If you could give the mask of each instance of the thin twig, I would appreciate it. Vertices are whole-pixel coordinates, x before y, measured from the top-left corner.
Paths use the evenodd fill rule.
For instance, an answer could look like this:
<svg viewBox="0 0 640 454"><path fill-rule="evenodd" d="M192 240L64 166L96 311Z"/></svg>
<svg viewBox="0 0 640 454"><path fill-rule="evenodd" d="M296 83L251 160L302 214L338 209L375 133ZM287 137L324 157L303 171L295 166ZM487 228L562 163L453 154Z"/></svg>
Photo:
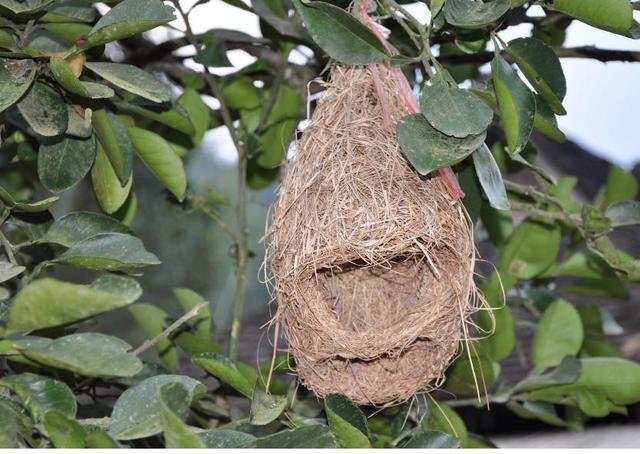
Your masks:
<svg viewBox="0 0 640 454"><path fill-rule="evenodd" d="M161 341L167 338L170 334L189 320L197 315L200 310L209 304L206 300L205 302L200 303L173 323L158 335L151 339L147 340L137 348L131 352L133 354L137 356L138 355L152 347Z"/></svg>

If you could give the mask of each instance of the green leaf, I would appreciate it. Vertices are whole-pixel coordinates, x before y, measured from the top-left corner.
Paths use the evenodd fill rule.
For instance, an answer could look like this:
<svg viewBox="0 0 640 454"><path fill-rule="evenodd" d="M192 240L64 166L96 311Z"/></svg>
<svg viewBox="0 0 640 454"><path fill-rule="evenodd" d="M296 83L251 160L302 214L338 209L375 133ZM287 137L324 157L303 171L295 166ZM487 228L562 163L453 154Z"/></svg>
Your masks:
<svg viewBox="0 0 640 454"><path fill-rule="evenodd" d="M209 109L206 103L202 99L199 93L195 90L191 88L186 88L178 100L178 104L184 108L187 112L190 120L193 126L193 130L192 139L195 145L200 143L206 131L209 129L210 119Z"/></svg>
<svg viewBox="0 0 640 454"><path fill-rule="evenodd" d="M496 370L497 364L492 359L489 354L486 344L483 342L474 341L471 345L471 350L466 346L461 350L460 354L447 371L446 389L455 393L461 393L476 392L476 383L481 388L490 388L496 378Z"/></svg>
<svg viewBox="0 0 640 454"><path fill-rule="evenodd" d="M238 365L229 359L218 353L211 352L195 355L190 359L196 366L200 367L223 382L229 385L245 396L251 398L253 394L255 379L251 380L246 377L239 368Z"/></svg>
<svg viewBox="0 0 640 454"><path fill-rule="evenodd" d="M185 195L187 184L187 179L186 174L182 160L177 156L169 144L160 135L144 129L135 127L129 127L129 133L135 151L145 164L151 171L179 201L183 200Z"/></svg>
<svg viewBox="0 0 640 454"><path fill-rule="evenodd" d="M207 448L213 449L230 448L250 447L256 439L255 436L242 432L231 430L220 429L218 430L212 430L201 432L197 434L203 441Z"/></svg>
<svg viewBox="0 0 640 454"><path fill-rule="evenodd" d="M538 95L535 95L536 103L536 113L534 119L534 128L543 134L557 142L562 143L566 141L566 137L562 131L558 127L557 120L554 113L548 103Z"/></svg>
<svg viewBox="0 0 640 454"><path fill-rule="evenodd" d="M9 0L0 0L0 7L6 8L13 13L18 15L27 14L32 14L40 11L50 5L55 0L31 0L27 1Z"/></svg>
<svg viewBox="0 0 640 454"><path fill-rule="evenodd" d="M560 247L561 233L557 226L541 219L527 218L513 231L501 254L501 264L500 268L503 273L522 279L530 279L540 274L549 268L554 262Z"/></svg>
<svg viewBox="0 0 640 454"><path fill-rule="evenodd" d="M437 169L450 166L461 161L479 147L485 141L486 133L461 139L447 136L434 129L421 114L412 114L402 118L396 126L399 141L403 152L409 161L420 174L425 175Z"/></svg>
<svg viewBox="0 0 640 454"><path fill-rule="evenodd" d="M535 98L533 94L509 64L500 55L496 55L492 63L492 73L495 92L503 123L509 152L513 155L520 153L528 142L534 123L536 109Z"/></svg>
<svg viewBox="0 0 640 454"><path fill-rule="evenodd" d="M63 382L30 373L8 376L0 379L0 385L9 389L19 397L35 422L41 422L47 412L54 410L69 417L75 417L77 409L75 397L70 388Z"/></svg>
<svg viewBox="0 0 640 454"><path fill-rule="evenodd" d="M194 127L189 117L187 110L179 104L175 103L173 108L168 109L164 108L152 107L145 108L129 103L117 103L118 111L133 113L152 120L166 126L181 132L189 136L194 135Z"/></svg>
<svg viewBox="0 0 640 454"><path fill-rule="evenodd" d="M142 369L142 364L136 356L129 352L132 346L118 338L98 333L87 332L68 335L61 337L42 345L31 345L16 343L17 349L30 359L47 366L68 370L75 373L89 377L127 377L135 375Z"/></svg>
<svg viewBox="0 0 640 454"><path fill-rule="evenodd" d="M441 432L449 434L459 440L464 447L466 443L468 435L467 429L463 421L455 410L454 410L449 406L441 402L436 405L434 401L434 405L429 405L430 411L431 409L427 425L429 430Z"/></svg>
<svg viewBox="0 0 640 454"><path fill-rule="evenodd" d="M113 169L121 182L123 187L131 175L133 159L133 146L127 128L124 124L116 115L106 112L103 108L93 112L92 120L93 127L100 145L102 149L105 153Z"/></svg>
<svg viewBox="0 0 640 454"><path fill-rule="evenodd" d="M151 339L163 332L167 326L168 314L163 310L153 305L144 303L139 303L128 307L129 311L147 339ZM169 339L163 339L155 344L155 348L162 362L171 372L176 372L178 364L178 355L175 347Z"/></svg>
<svg viewBox="0 0 640 454"><path fill-rule="evenodd" d="M633 23L633 10L631 4L628 0L553 0L552 6L554 10L560 11L576 18L581 21L598 28L626 36L630 36L631 30Z"/></svg>
<svg viewBox="0 0 640 454"><path fill-rule="evenodd" d="M292 448L336 448L336 442L326 426L318 425L312 425L291 430L284 430L268 436L255 440L255 444L257 448L275 448L279 449Z"/></svg>
<svg viewBox="0 0 640 454"><path fill-rule="evenodd" d="M192 397L188 389L183 385L179 383L170 383L163 386L160 391L161 418L166 448L204 448L205 444L199 437L186 426L183 421L188 412Z"/></svg>
<svg viewBox="0 0 640 454"><path fill-rule="evenodd" d="M56 243L66 247L70 247L79 242L90 238L98 234L105 233L113 233L132 234L132 231L126 226L111 217L99 213L78 211L69 213L54 221L45 234L37 241L42 242Z"/></svg>
<svg viewBox="0 0 640 454"><path fill-rule="evenodd" d="M280 3L272 2L265 0L254 0L251 4L253 11L265 22L275 29L279 33L286 37L291 37L296 41L309 42L309 37L304 28L297 24L289 18L286 12ZM240 0L223 0L240 8L247 6Z"/></svg>
<svg viewBox="0 0 640 454"><path fill-rule="evenodd" d="M260 92L256 86L254 86L253 81L250 77L241 77L231 81L222 88L222 93L225 101L230 108L240 110L253 109L261 106Z"/></svg>
<svg viewBox="0 0 640 454"><path fill-rule="evenodd" d="M499 210L510 210L510 205L500 170L493 156L484 142L472 155L475 170L479 181L484 191L491 206Z"/></svg>
<svg viewBox="0 0 640 454"><path fill-rule="evenodd" d="M226 67L231 67L233 66L228 59L226 52L224 39L215 35L211 32L208 32L203 38L203 48L198 51L194 60L204 66L217 68Z"/></svg>
<svg viewBox="0 0 640 454"><path fill-rule="evenodd" d="M91 172L91 178L94 191L98 202L103 211L109 214L115 213L125 202L130 192L133 180L133 175L130 175L126 184L122 186L102 146L98 143L96 149L96 157Z"/></svg>
<svg viewBox="0 0 640 454"><path fill-rule="evenodd" d="M171 97L171 92L169 87L164 84L151 74L135 66L126 64L103 62L86 62L85 67L116 86L136 95L154 102L161 103L170 101Z"/></svg>
<svg viewBox="0 0 640 454"><path fill-rule="evenodd" d="M162 432L162 408L160 400L160 392L163 386L172 383L179 383L187 389L190 403L196 393L206 392L206 388L198 381L186 376L174 375L160 375L148 378L126 390L118 399L115 404L111 416L111 424L109 434L118 440L129 440L149 437Z"/></svg>
<svg viewBox="0 0 640 454"><path fill-rule="evenodd" d="M324 406L329 426L339 446L345 448L370 448L371 446L369 439L369 430L366 419L364 415L357 405L344 396L339 394L331 394L325 397Z"/></svg>
<svg viewBox="0 0 640 454"><path fill-rule="evenodd" d="M105 85L91 82L84 82L77 79L72 69L66 60L60 57L52 56L49 65L53 75L63 88L70 92L84 97L96 99L107 98L113 97L115 94L113 90Z"/></svg>
<svg viewBox="0 0 640 454"><path fill-rule="evenodd" d="M211 329L212 323L210 306L205 307L200 309L197 315L191 319L188 322L194 330L196 336L201 339L211 339ZM185 313L193 309L205 300L201 295L187 288L174 288L173 292L179 302Z"/></svg>
<svg viewBox="0 0 640 454"><path fill-rule="evenodd" d="M68 116L66 106L60 96L52 89L40 82L36 82L31 88L27 94L17 105L18 110L24 119L34 132L42 136L49 137L57 136L62 134L66 131L68 122Z"/></svg>
<svg viewBox="0 0 640 454"><path fill-rule="evenodd" d="M72 0L71 1L61 2L57 2L47 8L47 13L39 19L44 22L58 22L65 23L80 22L93 23L96 17L96 11L91 5L83 4L82 0L80 2Z"/></svg>
<svg viewBox="0 0 640 454"><path fill-rule="evenodd" d="M17 438L19 430L16 413L7 404L0 400L0 447L4 449L11 448L17 448L19 447Z"/></svg>
<svg viewBox="0 0 640 454"><path fill-rule="evenodd" d="M638 181L633 174L614 164L612 164L607 178L607 183L604 198L605 205L608 205L627 200L631 200L635 198L638 193Z"/></svg>
<svg viewBox="0 0 640 454"><path fill-rule="evenodd" d="M297 89L288 85L284 84L279 87L278 95L266 119L266 125L270 125L260 137L259 142L261 150L256 162L261 166L265 168L272 168L279 165L286 156L287 149L295 128L298 123L300 96Z"/></svg>
<svg viewBox="0 0 640 454"><path fill-rule="evenodd" d="M460 440L446 433L430 430L426 430L418 433L410 438L401 448L408 448L415 449L420 448L435 449L458 448L460 447Z"/></svg>
<svg viewBox="0 0 640 454"><path fill-rule="evenodd" d="M532 344L532 358L534 366L539 370L558 365L565 356L577 355L583 343L584 333L580 315L573 305L564 300L559 299L546 309L538 325Z"/></svg>
<svg viewBox="0 0 640 454"><path fill-rule="evenodd" d="M2 95L0 98L0 113L17 102L27 91L30 87L35 77L36 71L36 66L33 60L10 59L0 58L0 92Z"/></svg>
<svg viewBox="0 0 640 454"><path fill-rule="evenodd" d="M120 270L131 269L160 264L158 258L153 254L148 252L140 239L131 235L119 233L102 233L76 243L65 252L54 260L53 262L86 268L102 270Z"/></svg>
<svg viewBox="0 0 640 454"><path fill-rule="evenodd" d="M94 138L84 139L76 139L66 136L62 140L48 144L42 144L39 149L37 163L38 177L45 188L54 193L61 192L73 186L86 176L95 161L96 149Z"/></svg>
<svg viewBox="0 0 640 454"><path fill-rule="evenodd" d="M30 331L73 323L92 317L96 315L123 307L133 302L141 295L142 291L138 283L131 278L113 275L100 277L89 286L65 282L50 278L36 279L17 293L9 309L9 318L6 333Z"/></svg>
<svg viewBox="0 0 640 454"><path fill-rule="evenodd" d="M22 273L26 268L23 266L16 265L12 263L4 261L0 261L0 283L5 282L9 280Z"/></svg>
<svg viewBox="0 0 640 454"><path fill-rule="evenodd" d="M445 0L430 0L430 6L429 6L431 11L432 17L435 17L441 10L445 3Z"/></svg>
<svg viewBox="0 0 640 454"><path fill-rule="evenodd" d="M173 8L164 4L162 0L124 0L116 5L95 24L91 30L83 47L86 48L129 37L154 28L160 25L165 24L175 19Z"/></svg>
<svg viewBox="0 0 640 454"><path fill-rule="evenodd" d="M485 2L474 0L447 0L444 6L444 16L447 22L456 27L472 29L476 29L483 28L498 20L509 11L511 4L510 0L496 0L489 2Z"/></svg>
<svg viewBox="0 0 640 454"><path fill-rule="evenodd" d="M466 210L469 216L469 220L474 224L478 219L483 203L482 190L473 165L464 165L457 173L457 178L460 186L464 194L463 203Z"/></svg>
<svg viewBox="0 0 640 454"><path fill-rule="evenodd" d="M387 57L387 51L376 35L357 19L340 8L325 2L293 0L293 4L299 13L313 39L330 57L341 63L356 65L364 65L373 63Z"/></svg>
<svg viewBox="0 0 640 454"><path fill-rule="evenodd" d="M480 288L484 297L491 309L491 313L488 311L481 311L479 315L479 327L486 332L491 332L493 329L493 334L483 341L491 358L495 361L499 361L504 359L509 356L515 347L516 343L515 328L515 321L510 308L506 303L504 294L508 289L502 287L506 284L500 280L498 273L494 272L491 277L491 280L482 282Z"/></svg>
<svg viewBox="0 0 640 454"><path fill-rule="evenodd" d="M74 109L71 105L67 105L68 123L66 133L67 135L79 138L86 139L91 137L93 132L92 129L92 122L93 112L91 108L86 108L81 114Z"/></svg>
<svg viewBox="0 0 640 454"><path fill-rule="evenodd" d="M84 426L85 434L85 443L87 448L97 448L102 449L115 448L119 448L121 447L113 438L108 435L108 433L101 429L93 426Z"/></svg>
<svg viewBox="0 0 640 454"><path fill-rule="evenodd" d="M487 104L471 92L457 87L450 86L443 77L432 78L432 84L424 86L420 99L422 113L432 127L446 135L461 138L484 133L493 120L493 112Z"/></svg>
<svg viewBox="0 0 640 454"><path fill-rule="evenodd" d="M512 400L507 403L507 407L519 417L527 419L538 419L548 424L563 427L567 426L567 423L559 417L553 404L547 402L537 401L526 401L521 404L514 400Z"/></svg>
<svg viewBox="0 0 640 454"><path fill-rule="evenodd" d="M280 416L287 406L288 402L287 396L282 395L268 394L261 388L259 384L256 384L252 398L249 420L251 424L262 426L270 423L275 420Z"/></svg>
<svg viewBox="0 0 640 454"><path fill-rule="evenodd" d="M611 220L611 227L617 227L640 224L640 202L636 201L624 201L612 204L608 206L605 212L605 216Z"/></svg>
<svg viewBox="0 0 640 454"><path fill-rule="evenodd" d="M532 85L549 105L556 114L563 115L567 112L561 104L566 94L566 80L559 60L552 48L540 40L533 38L519 38L508 42L507 51Z"/></svg>
<svg viewBox="0 0 640 454"><path fill-rule="evenodd" d="M85 444L84 440L85 436L85 431L79 423L73 419L67 417L63 414L55 411L49 411L44 418L44 427L55 448L84 448Z"/></svg>

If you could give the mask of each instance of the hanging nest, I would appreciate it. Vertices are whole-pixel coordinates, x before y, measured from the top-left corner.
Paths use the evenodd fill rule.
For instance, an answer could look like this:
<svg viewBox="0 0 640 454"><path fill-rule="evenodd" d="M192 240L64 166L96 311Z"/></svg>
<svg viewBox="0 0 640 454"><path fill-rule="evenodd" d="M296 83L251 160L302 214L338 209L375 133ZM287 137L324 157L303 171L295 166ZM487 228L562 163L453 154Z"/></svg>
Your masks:
<svg viewBox="0 0 640 454"><path fill-rule="evenodd" d="M330 78L281 184L268 235L267 259L278 311L272 321L283 327L300 381L318 396L341 392L359 404L383 405L404 401L420 391L441 385L446 368L459 350L460 341L467 337L466 321L474 309L475 289L473 278L475 255L472 230L462 203L452 198L441 178L420 176L402 155L393 125L410 111L400 95L402 88L396 72L389 66L378 64L369 67L333 66Z"/></svg>

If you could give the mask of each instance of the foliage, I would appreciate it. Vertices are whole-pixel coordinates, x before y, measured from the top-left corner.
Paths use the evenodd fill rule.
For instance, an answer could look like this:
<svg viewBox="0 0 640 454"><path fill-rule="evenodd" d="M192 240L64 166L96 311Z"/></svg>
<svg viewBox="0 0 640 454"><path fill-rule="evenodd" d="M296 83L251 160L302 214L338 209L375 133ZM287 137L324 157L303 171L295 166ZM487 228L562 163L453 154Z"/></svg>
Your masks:
<svg viewBox="0 0 640 454"><path fill-rule="evenodd" d="M516 415L574 429L590 418L625 412L625 406L640 401L640 365L625 359L605 337L618 324L598 305L575 307L571 298L584 293L618 298L626 296L625 283L640 281L640 262L616 247L608 235L616 228L640 223L636 179L616 166L596 199L582 204L570 196L576 179L550 176L536 165L530 138L533 131L564 141L555 116L567 114L562 103L567 89L559 60L567 26L573 19L633 39L639 31L630 0L430 0L431 21L421 24L395 0L379 0L376 14L392 32L390 40L400 53L393 56L343 1L271 0L223 0L230 5L259 16L262 38L223 28L196 35L188 20L207 0L199 0L187 11L178 3L159 0L110 0L107 11L85 0L0 0L0 241L4 258L0 259L0 441L2 447L324 447L451 447L491 446L467 430L454 407L479 404L473 397L478 379L488 401L507 405ZM486 237L496 252L498 271L478 282L493 313L478 313L477 326L494 334L469 344L448 372L445 389L457 393L456 400L443 394L375 412L338 395L327 396L323 404L288 382L289 363L281 359L257 368L236 360L251 244L247 240L248 190L267 187L275 180L298 122L303 119L306 83L324 68L329 57L345 64L399 64L421 89L421 112L406 117L396 126L402 149L410 163L422 174L453 165L466 192L465 203L481 239ZM136 273L161 262L129 226L136 213L136 159L143 163L165 189L169 202L206 215L234 242L232 257L237 281L229 348L224 354L205 299L187 288L174 290L185 315L175 321L161 308L138 301L142 293ZM232 229L221 221L216 194L199 194L189 187L184 161L209 129L226 126L238 152L236 224ZM533 330L530 374L516 385L501 380L499 363L515 350L517 323ZM149 341L135 349L121 339L97 332L90 322L99 315L125 308ZM68 211L61 198L80 187L90 187L101 212ZM177 14L186 22L186 32L156 46L141 33L174 23ZM210 69L230 66L226 52L240 47L258 58L254 64L218 77ZM89 271L90 280L70 283L48 275L62 266ZM505 43L499 35L504 28L524 22L532 24L532 33ZM216 389L184 374L185 359L220 382ZM207 66L197 72L170 52L193 44L195 60ZM305 64L291 64L289 55L304 45L314 53ZM516 184L510 176L521 170L534 176L536 185ZM529 312L529 321L517 321L510 309L517 303ZM124 61L112 61L108 49L116 44L123 51ZM544 8L545 17L525 15L534 2ZM141 354L154 347L158 360L142 360ZM79 417L79 407L90 407L94 418ZM479 72L479 65L491 61L491 74ZM557 288L559 277L572 279L571 285ZM526 215L516 225L511 211ZM105 391L116 392L116 402L101 394ZM218 104L204 102L204 95L216 97ZM235 407L238 398L251 403Z"/></svg>

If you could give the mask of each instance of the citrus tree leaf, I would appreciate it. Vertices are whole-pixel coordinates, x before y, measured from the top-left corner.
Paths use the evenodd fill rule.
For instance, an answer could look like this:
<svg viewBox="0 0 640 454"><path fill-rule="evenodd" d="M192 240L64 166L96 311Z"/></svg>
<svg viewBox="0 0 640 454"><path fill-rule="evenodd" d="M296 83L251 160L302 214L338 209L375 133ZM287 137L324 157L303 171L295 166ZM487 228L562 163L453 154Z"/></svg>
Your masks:
<svg viewBox="0 0 640 454"><path fill-rule="evenodd" d="M67 129L68 119L67 109L61 97L52 89L40 82L35 82L27 94L17 105L18 110L24 119L34 132L42 136L49 137L58 136L64 133Z"/></svg>
<svg viewBox="0 0 640 454"><path fill-rule="evenodd" d="M449 434L437 431L427 430L418 433L410 438L402 447L415 449L419 448L424 449L424 448L435 449L460 448L460 440Z"/></svg>
<svg viewBox="0 0 640 454"><path fill-rule="evenodd" d="M279 87L278 95L266 119L266 125L269 125L265 132L261 134L259 141L261 150L257 160L258 165L267 168L272 168L279 165L285 157L288 147L290 141L298 121L300 100L298 90L289 85L284 84Z"/></svg>
<svg viewBox="0 0 640 454"><path fill-rule="evenodd" d="M630 35L633 22L633 10L630 2L626 0L553 0L552 7L556 10L572 16L581 21L598 28L626 36Z"/></svg>
<svg viewBox="0 0 640 454"><path fill-rule="evenodd" d="M129 92L158 103L168 102L171 98L171 92L168 86L164 84L151 74L133 65L105 62L86 62L84 66L104 79L121 88Z"/></svg>
<svg viewBox="0 0 640 454"><path fill-rule="evenodd" d="M90 47L126 38L167 23L175 19L173 8L165 4L160 0L124 0L116 5L95 24L89 33L83 47Z"/></svg>
<svg viewBox="0 0 640 454"><path fill-rule="evenodd" d="M85 448L85 432L81 425L76 421L57 411L49 411L44 418L44 427L55 448Z"/></svg>
<svg viewBox="0 0 640 454"><path fill-rule="evenodd" d="M442 78L435 78L431 85L425 85L420 98L422 113L432 127L446 135L462 138L472 135L477 135L486 131L493 118L493 112L487 104L471 92L457 87L452 87Z"/></svg>
<svg viewBox="0 0 640 454"><path fill-rule="evenodd" d="M283 395L268 394L261 388L259 384L256 384L252 398L249 420L251 424L258 425L266 425L277 419L285 409L288 403L288 397Z"/></svg>
<svg viewBox="0 0 640 454"><path fill-rule="evenodd" d="M165 311L153 305L144 303L137 303L128 308L136 323L147 339L151 339L160 334L168 326L167 321L169 317ZM155 344L155 348L162 362L171 372L176 372L178 363L178 355L175 347L169 339L163 339Z"/></svg>
<svg viewBox="0 0 640 454"><path fill-rule="evenodd" d="M119 233L101 233L76 243L53 261L59 263L93 269L116 270L131 269L160 264L158 259L154 254L147 252L141 240L131 235Z"/></svg>
<svg viewBox="0 0 640 454"><path fill-rule="evenodd" d="M0 400L0 446L6 449L17 448L19 447L17 438L19 433L18 418L15 411L8 405L4 402Z"/></svg>
<svg viewBox="0 0 640 454"><path fill-rule="evenodd" d="M189 320L189 323L193 329L197 337L203 339L210 339L212 326L211 311L209 306L201 308L198 312L198 315ZM205 300L202 296L190 289L186 288L174 288L173 292L179 302L185 313L193 309L198 305L205 301Z"/></svg>
<svg viewBox="0 0 640 454"><path fill-rule="evenodd" d="M638 179L631 173L626 171L618 165L612 164L607 177L606 187L604 195L604 204L608 205L627 200L631 200L635 198L638 193Z"/></svg>
<svg viewBox="0 0 640 454"><path fill-rule="evenodd" d="M133 146L127 128L117 116L111 113L107 113L104 109L98 109L92 113L92 124L98 140L112 167L123 186L131 175L133 159Z"/></svg>
<svg viewBox="0 0 640 454"><path fill-rule="evenodd" d="M39 19L44 22L52 22L67 23L78 22L93 23L97 15L95 10L91 5L83 4L83 2L77 2L78 1L57 2L49 6L48 6L46 14Z"/></svg>
<svg viewBox="0 0 640 454"><path fill-rule="evenodd" d="M556 114L563 115L567 112L561 104L566 94L566 80L559 60L552 48L542 41L535 38L519 38L509 42L506 50L511 55L515 62L532 85L549 105Z"/></svg>
<svg viewBox="0 0 640 454"><path fill-rule="evenodd" d="M40 345L21 344L17 342L16 348L28 358L44 365L70 371L82 375L90 377L131 377L142 370L142 363L136 356L129 352L132 346L118 338L98 333L85 332L64 336Z"/></svg>
<svg viewBox="0 0 640 454"><path fill-rule="evenodd" d="M546 309L538 325L532 344L532 358L534 366L540 370L560 364L564 357L576 355L582 346L584 336L584 332L580 315L573 305L564 300L559 299Z"/></svg>
<svg viewBox="0 0 640 454"><path fill-rule="evenodd" d="M0 7L6 8L13 13L19 15L36 13L42 10L51 4L55 0L32 0L24 2L16 0L0 0Z"/></svg>
<svg viewBox="0 0 640 454"><path fill-rule="evenodd" d="M128 389L119 397L114 406L111 416L111 425L108 433L117 440L128 440L149 437L162 432L162 408L160 400L160 392L163 386L172 383L179 383L187 389L190 403L196 393L206 392L206 388L198 381L187 376L175 375L158 375L146 379Z"/></svg>
<svg viewBox="0 0 640 454"><path fill-rule="evenodd" d="M112 275L100 277L90 285L80 285L49 278L35 280L18 292L9 309L9 316L7 328L7 333L35 330L72 323L92 317L99 314L120 308L133 302L141 295L142 291L139 285L133 278Z"/></svg>
<svg viewBox="0 0 640 454"><path fill-rule="evenodd" d="M535 95L536 105L536 112L534 120L534 128L543 134L557 142L562 143L566 141L565 135L558 127L558 123L555 114L547 102L539 95Z"/></svg>
<svg viewBox="0 0 640 454"><path fill-rule="evenodd" d="M96 151L95 140L91 138L87 139L77 139L65 136L62 140L52 143L41 145L38 152L37 167L39 179L45 188L54 193L61 192L73 186L86 176L90 170L95 159Z"/></svg>
<svg viewBox="0 0 640 454"><path fill-rule="evenodd" d="M581 371L581 362L573 356L565 356L558 366L550 371L543 374L535 374L531 375L520 382L514 387L513 392L530 391L548 387L573 383L579 378Z"/></svg>
<svg viewBox="0 0 640 454"><path fill-rule="evenodd" d="M369 64L387 57L387 51L378 38L365 26L357 19L340 8L325 2L293 0L294 5L302 18L312 38L330 57L343 64L364 65Z"/></svg>
<svg viewBox="0 0 640 454"><path fill-rule="evenodd" d="M191 136L195 146L196 145L201 142L205 132L209 129L210 118L209 109L207 105L202 99L199 93L192 88L186 88L178 100L178 104L186 110L187 112L193 128L193 132Z"/></svg>
<svg viewBox="0 0 640 454"><path fill-rule="evenodd" d="M180 383L168 383L161 388L160 393L161 418L166 448L204 448L205 444L195 433L191 431L183 421L188 412L192 397L186 387Z"/></svg>
<svg viewBox="0 0 640 454"><path fill-rule="evenodd" d="M472 155L474 165L478 179L484 191L491 206L500 210L510 210L510 205L500 170L493 156L484 142Z"/></svg>
<svg viewBox="0 0 640 454"><path fill-rule="evenodd" d="M628 200L628 201L617 202L608 206L605 212L605 216L611 220L611 227L617 227L640 224L640 202Z"/></svg>
<svg viewBox="0 0 640 454"><path fill-rule="evenodd" d="M425 175L439 168L450 166L461 161L479 147L484 141L487 133L461 138L451 137L443 134L433 128L421 114L412 114L402 118L397 125L398 138L403 152L409 161L420 174Z"/></svg>
<svg viewBox="0 0 640 454"><path fill-rule="evenodd" d="M96 83L79 81L68 62L64 59L56 56L51 56L49 66L54 77L63 88L70 92L84 97L96 99L109 98L115 95L114 91L110 88L104 85Z"/></svg>
<svg viewBox="0 0 640 454"><path fill-rule="evenodd" d="M468 434L466 426L462 419L454 409L444 403L441 402L436 405L430 405L430 413L427 425L430 430L441 432L449 434L459 440L463 447L466 445Z"/></svg>
<svg viewBox="0 0 640 454"><path fill-rule="evenodd" d="M0 58L0 113L17 102L27 91L30 88L36 73L36 66L33 60L25 59L26 60Z"/></svg>
<svg viewBox="0 0 640 454"><path fill-rule="evenodd" d="M113 233L132 234L132 231L126 226L111 217L99 213L78 211L69 213L54 221L46 232L38 241L41 242L47 242L59 244L66 247L70 247L79 242L101 233Z"/></svg>
<svg viewBox="0 0 640 454"><path fill-rule="evenodd" d="M185 195L187 184L187 178L183 163L163 137L150 131L141 128L133 127L129 127L129 133L135 151L145 164L151 171L179 201L183 200Z"/></svg>
<svg viewBox="0 0 640 454"><path fill-rule="evenodd" d="M254 445L258 448L275 448L279 449L288 448L337 448L336 442L328 428L321 425L312 425L290 430L284 430L268 436L256 439Z"/></svg>
<svg viewBox="0 0 640 454"><path fill-rule="evenodd" d="M324 406L330 428L339 446L345 448L370 448L371 446L369 439L369 430L366 419L364 415L357 405L344 396L339 394L331 394L325 397Z"/></svg>
<svg viewBox="0 0 640 454"><path fill-rule="evenodd" d="M246 377L239 368L238 365L229 359L218 353L204 353L193 356L191 360L196 366L200 367L223 382L229 385L245 396L251 398L253 394L255 379L251 380Z"/></svg>
<svg viewBox="0 0 640 454"><path fill-rule="evenodd" d="M212 430L201 432L197 434L205 444L207 448L214 449L230 448L251 447L253 446L256 439L253 435L242 432L231 430L220 429L218 430Z"/></svg>
<svg viewBox="0 0 640 454"><path fill-rule="evenodd" d="M117 448L122 448L108 433L101 429L94 426L84 426L85 434L85 443L87 448L96 448L100 449Z"/></svg>
<svg viewBox="0 0 640 454"><path fill-rule="evenodd" d="M509 11L511 4L511 0L495 0L490 2L486 2L475 0L447 0L444 5L444 16L447 22L456 27L472 29L484 28L497 20Z"/></svg>
<svg viewBox="0 0 640 454"><path fill-rule="evenodd" d="M70 388L64 383L51 378L29 373L8 376L0 379L0 386L10 389L13 393L19 397L35 422L41 422L47 412L55 410L69 417L75 417L77 409L75 397Z"/></svg>
<svg viewBox="0 0 640 454"><path fill-rule="evenodd" d="M96 157L91 172L91 178L94 191L98 202L103 211L109 214L115 213L125 202L130 192L133 180L133 175L130 175L127 183L123 186L120 181L100 143L97 143L96 152Z"/></svg>
<svg viewBox="0 0 640 454"><path fill-rule="evenodd" d="M509 152L513 155L520 153L528 142L534 123L536 108L534 95L519 77L511 66L500 55L496 55L492 63L492 75L497 101L502 117Z"/></svg>

